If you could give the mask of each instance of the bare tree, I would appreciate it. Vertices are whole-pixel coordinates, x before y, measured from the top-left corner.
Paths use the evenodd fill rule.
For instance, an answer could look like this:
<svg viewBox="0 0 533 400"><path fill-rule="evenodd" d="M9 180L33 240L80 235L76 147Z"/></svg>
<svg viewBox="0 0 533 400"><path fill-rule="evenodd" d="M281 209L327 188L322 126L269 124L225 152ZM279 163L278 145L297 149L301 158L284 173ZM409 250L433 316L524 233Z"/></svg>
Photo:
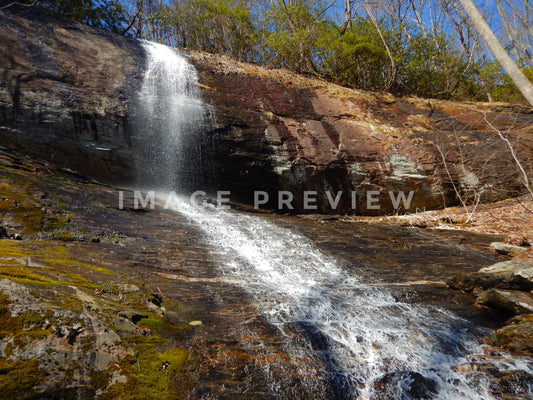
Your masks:
<svg viewBox="0 0 533 400"><path fill-rule="evenodd" d="M524 96L533 108L533 85L507 53L475 5L472 0L459 0L463 7L487 45L497 60L510 77L517 88Z"/></svg>
<svg viewBox="0 0 533 400"><path fill-rule="evenodd" d="M495 0L507 43L502 43L514 57L519 62L523 60L530 63L533 61L533 22L531 16L533 12L533 4L528 0L515 1L505 0Z"/></svg>

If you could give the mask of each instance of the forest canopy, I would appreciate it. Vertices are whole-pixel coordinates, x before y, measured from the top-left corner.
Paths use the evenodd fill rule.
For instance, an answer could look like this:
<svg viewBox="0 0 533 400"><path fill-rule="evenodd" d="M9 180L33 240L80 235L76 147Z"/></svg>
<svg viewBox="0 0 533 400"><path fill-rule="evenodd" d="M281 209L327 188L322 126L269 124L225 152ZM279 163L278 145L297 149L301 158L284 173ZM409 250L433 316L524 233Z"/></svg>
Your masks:
<svg viewBox="0 0 533 400"><path fill-rule="evenodd" d="M320 77L345 86L369 90L388 91L398 95L414 95L431 98L466 100L525 102L523 97L492 57L459 3L451 0L248 0L37 0L33 5L77 21L125 35L157 41L168 45L228 55L242 61L290 69L296 72ZM529 79L533 81L533 4L527 0L496 0L489 2L476 2L507 51Z"/></svg>

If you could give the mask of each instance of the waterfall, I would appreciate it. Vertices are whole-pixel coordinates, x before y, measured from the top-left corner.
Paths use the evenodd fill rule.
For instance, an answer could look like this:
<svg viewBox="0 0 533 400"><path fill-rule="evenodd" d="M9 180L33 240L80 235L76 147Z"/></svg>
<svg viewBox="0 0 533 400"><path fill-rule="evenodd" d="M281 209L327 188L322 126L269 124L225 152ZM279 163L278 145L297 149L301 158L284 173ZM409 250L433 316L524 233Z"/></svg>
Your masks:
<svg viewBox="0 0 533 400"><path fill-rule="evenodd" d="M477 342L481 333L469 323L446 311L436 307L415 305L396 300L388 290L370 285L356 270L346 268L342 261L322 252L307 238L294 230L281 227L260 217L218 208L211 205L195 205L175 197L171 206L203 231L205 239L219 255L219 272L229 276L249 294L258 313L262 315L286 337L285 350L294 360L304 359L302 352L312 355L322 367L323 382L333 382L336 389L333 397L343 399L402 399L421 398L444 399L493 399L488 387L491 378L483 372L458 372L456 366L475 362L475 358L483 360L483 347ZM185 58L169 48L151 43L144 43L149 63L140 96L143 114L140 120L143 157L150 162L139 170L146 184L153 178L152 188L178 188L183 192L195 183L194 173L200 163L196 157L202 156L197 135L208 114L198 92L196 74ZM518 365L519 360L502 360L498 368L509 369L532 369L526 365ZM311 393L321 396L320 382L309 382ZM276 382L272 382L272 394L280 393ZM384 394L376 394L376 386L381 386ZM298 344L293 340L296 334L300 339ZM302 371L309 367L302 362Z"/></svg>
<svg viewBox="0 0 533 400"><path fill-rule="evenodd" d="M151 189L172 189L181 192L191 192L204 185L203 177L197 172L202 170L204 160L202 146L205 142L200 133L209 121L209 110L201 99L196 71L184 57L171 48L157 43L143 41L142 45L147 57L147 65L142 86L137 99L137 114L134 122L137 133L134 140L134 147L139 156L136 167L137 184Z"/></svg>

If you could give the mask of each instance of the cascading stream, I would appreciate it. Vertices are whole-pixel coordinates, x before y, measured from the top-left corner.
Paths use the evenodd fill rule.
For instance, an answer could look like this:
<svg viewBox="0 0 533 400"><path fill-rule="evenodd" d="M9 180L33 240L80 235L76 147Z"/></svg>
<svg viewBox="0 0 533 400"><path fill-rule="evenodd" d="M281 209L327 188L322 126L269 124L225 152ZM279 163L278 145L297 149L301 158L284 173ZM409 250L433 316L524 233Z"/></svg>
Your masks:
<svg viewBox="0 0 533 400"><path fill-rule="evenodd" d="M483 372L456 373L454 366L472 362L473 355L482 355L483 348L477 343L478 332L467 322L450 313L435 307L423 307L397 301L387 289L373 287L343 266L342 262L318 250L310 240L295 231L280 227L260 217L217 208L210 205L198 206L175 197L170 203L173 209L188 218L205 232L205 239L221 254L220 273L228 275L240 282L252 299L255 306L282 333L295 332L309 342L313 340L321 342L319 347L308 344L306 351L312 352L324 366L325 379L335 383L337 398L374 399L376 382L386 386L386 392L390 399L426 398L449 399L492 399L487 387L488 377ZM194 150L207 112L196 88L197 79L193 68L176 52L164 46L144 42L149 62L144 85L140 94L141 104L145 114L139 117L142 134L139 142L145 158L150 160L149 167L141 169L154 189L190 189L196 183L194 157L201 157L201 152ZM516 361L501 361L503 369L532 369ZM285 351L297 358L302 348L288 339Z"/></svg>
<svg viewBox="0 0 533 400"><path fill-rule="evenodd" d="M478 332L467 322L450 313L436 307L422 307L396 301L386 289L368 286L357 276L348 274L339 261L319 251L309 239L293 231L275 225L259 217L218 209L213 206L197 206L177 199L172 206L175 210L188 217L204 231L207 239L213 247L224 252L226 258L221 261L221 272L244 283L244 287L253 299L257 310L281 330L296 329L305 334L317 334L321 337L331 379L335 380L342 398L372 399L374 383L390 373L388 391L390 398L409 399L409 388L414 378L426 383L419 390L436 399L493 399L488 389L488 378L482 373L466 374L455 372L453 367L471 362L471 355L482 355L482 347L476 342ZM517 368L511 363L500 368ZM289 341L287 352L295 350Z"/></svg>

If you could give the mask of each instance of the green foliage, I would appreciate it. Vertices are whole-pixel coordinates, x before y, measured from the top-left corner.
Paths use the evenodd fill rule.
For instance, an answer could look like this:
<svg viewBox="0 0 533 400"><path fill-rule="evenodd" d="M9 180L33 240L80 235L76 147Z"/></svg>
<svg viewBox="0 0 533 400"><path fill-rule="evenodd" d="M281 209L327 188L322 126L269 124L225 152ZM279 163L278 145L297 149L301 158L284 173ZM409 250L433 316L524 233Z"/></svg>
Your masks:
<svg viewBox="0 0 533 400"><path fill-rule="evenodd" d="M387 88L399 95L417 95L423 97L467 99L477 99L480 95L479 85L475 76L475 68L451 44L443 33L432 37L425 37L416 26L409 27L410 40L400 40L401 36L396 34L401 27L388 24L383 21L378 21L379 28L389 47L391 57L387 52L386 48L373 23L367 18L357 18L342 35L338 35L339 27L334 25L318 42L323 58L323 70L328 79L344 85L352 86L368 90L382 90Z"/></svg>
<svg viewBox="0 0 533 400"><path fill-rule="evenodd" d="M343 35L339 35L339 27L331 25L326 35L322 36L317 43L319 47L325 75L331 80L343 85L352 86L372 90L381 90L390 71L390 63L385 49L378 35L373 32L373 28L369 20L361 18L353 22Z"/></svg>
<svg viewBox="0 0 533 400"><path fill-rule="evenodd" d="M524 104L528 104L523 96L506 73L502 71L501 67L495 62L486 64L481 70L480 77L484 82L487 89L491 95L493 101L499 101ZM522 70L529 80L533 82L533 66L528 66Z"/></svg>
<svg viewBox="0 0 533 400"><path fill-rule="evenodd" d="M245 2L237 0L193 0L184 2L175 2L173 7L164 7L160 13L162 22L174 37L174 40L178 46L188 48L229 55L242 60L254 61L254 47L257 39L252 22L251 12L245 6Z"/></svg>
<svg viewBox="0 0 533 400"><path fill-rule="evenodd" d="M413 94L423 97L430 97L446 99L459 98L477 99L480 92L475 76L473 66L456 51L443 33L433 37L424 37L421 32L415 30L403 50L397 82L394 89L400 94Z"/></svg>
<svg viewBox="0 0 533 400"><path fill-rule="evenodd" d="M275 2L264 16L263 23L265 28L262 34L265 47L262 56L262 61L277 67L283 67L302 73L316 73L320 55L317 44L322 41L323 37L328 35L329 29L329 24L324 18L325 2L318 0L304 0L288 3L281 1Z"/></svg>
<svg viewBox="0 0 533 400"><path fill-rule="evenodd" d="M39 0L37 4L41 7L65 17L79 22L83 22L95 27L103 28L120 34L123 31L125 19L121 3L117 0Z"/></svg>

